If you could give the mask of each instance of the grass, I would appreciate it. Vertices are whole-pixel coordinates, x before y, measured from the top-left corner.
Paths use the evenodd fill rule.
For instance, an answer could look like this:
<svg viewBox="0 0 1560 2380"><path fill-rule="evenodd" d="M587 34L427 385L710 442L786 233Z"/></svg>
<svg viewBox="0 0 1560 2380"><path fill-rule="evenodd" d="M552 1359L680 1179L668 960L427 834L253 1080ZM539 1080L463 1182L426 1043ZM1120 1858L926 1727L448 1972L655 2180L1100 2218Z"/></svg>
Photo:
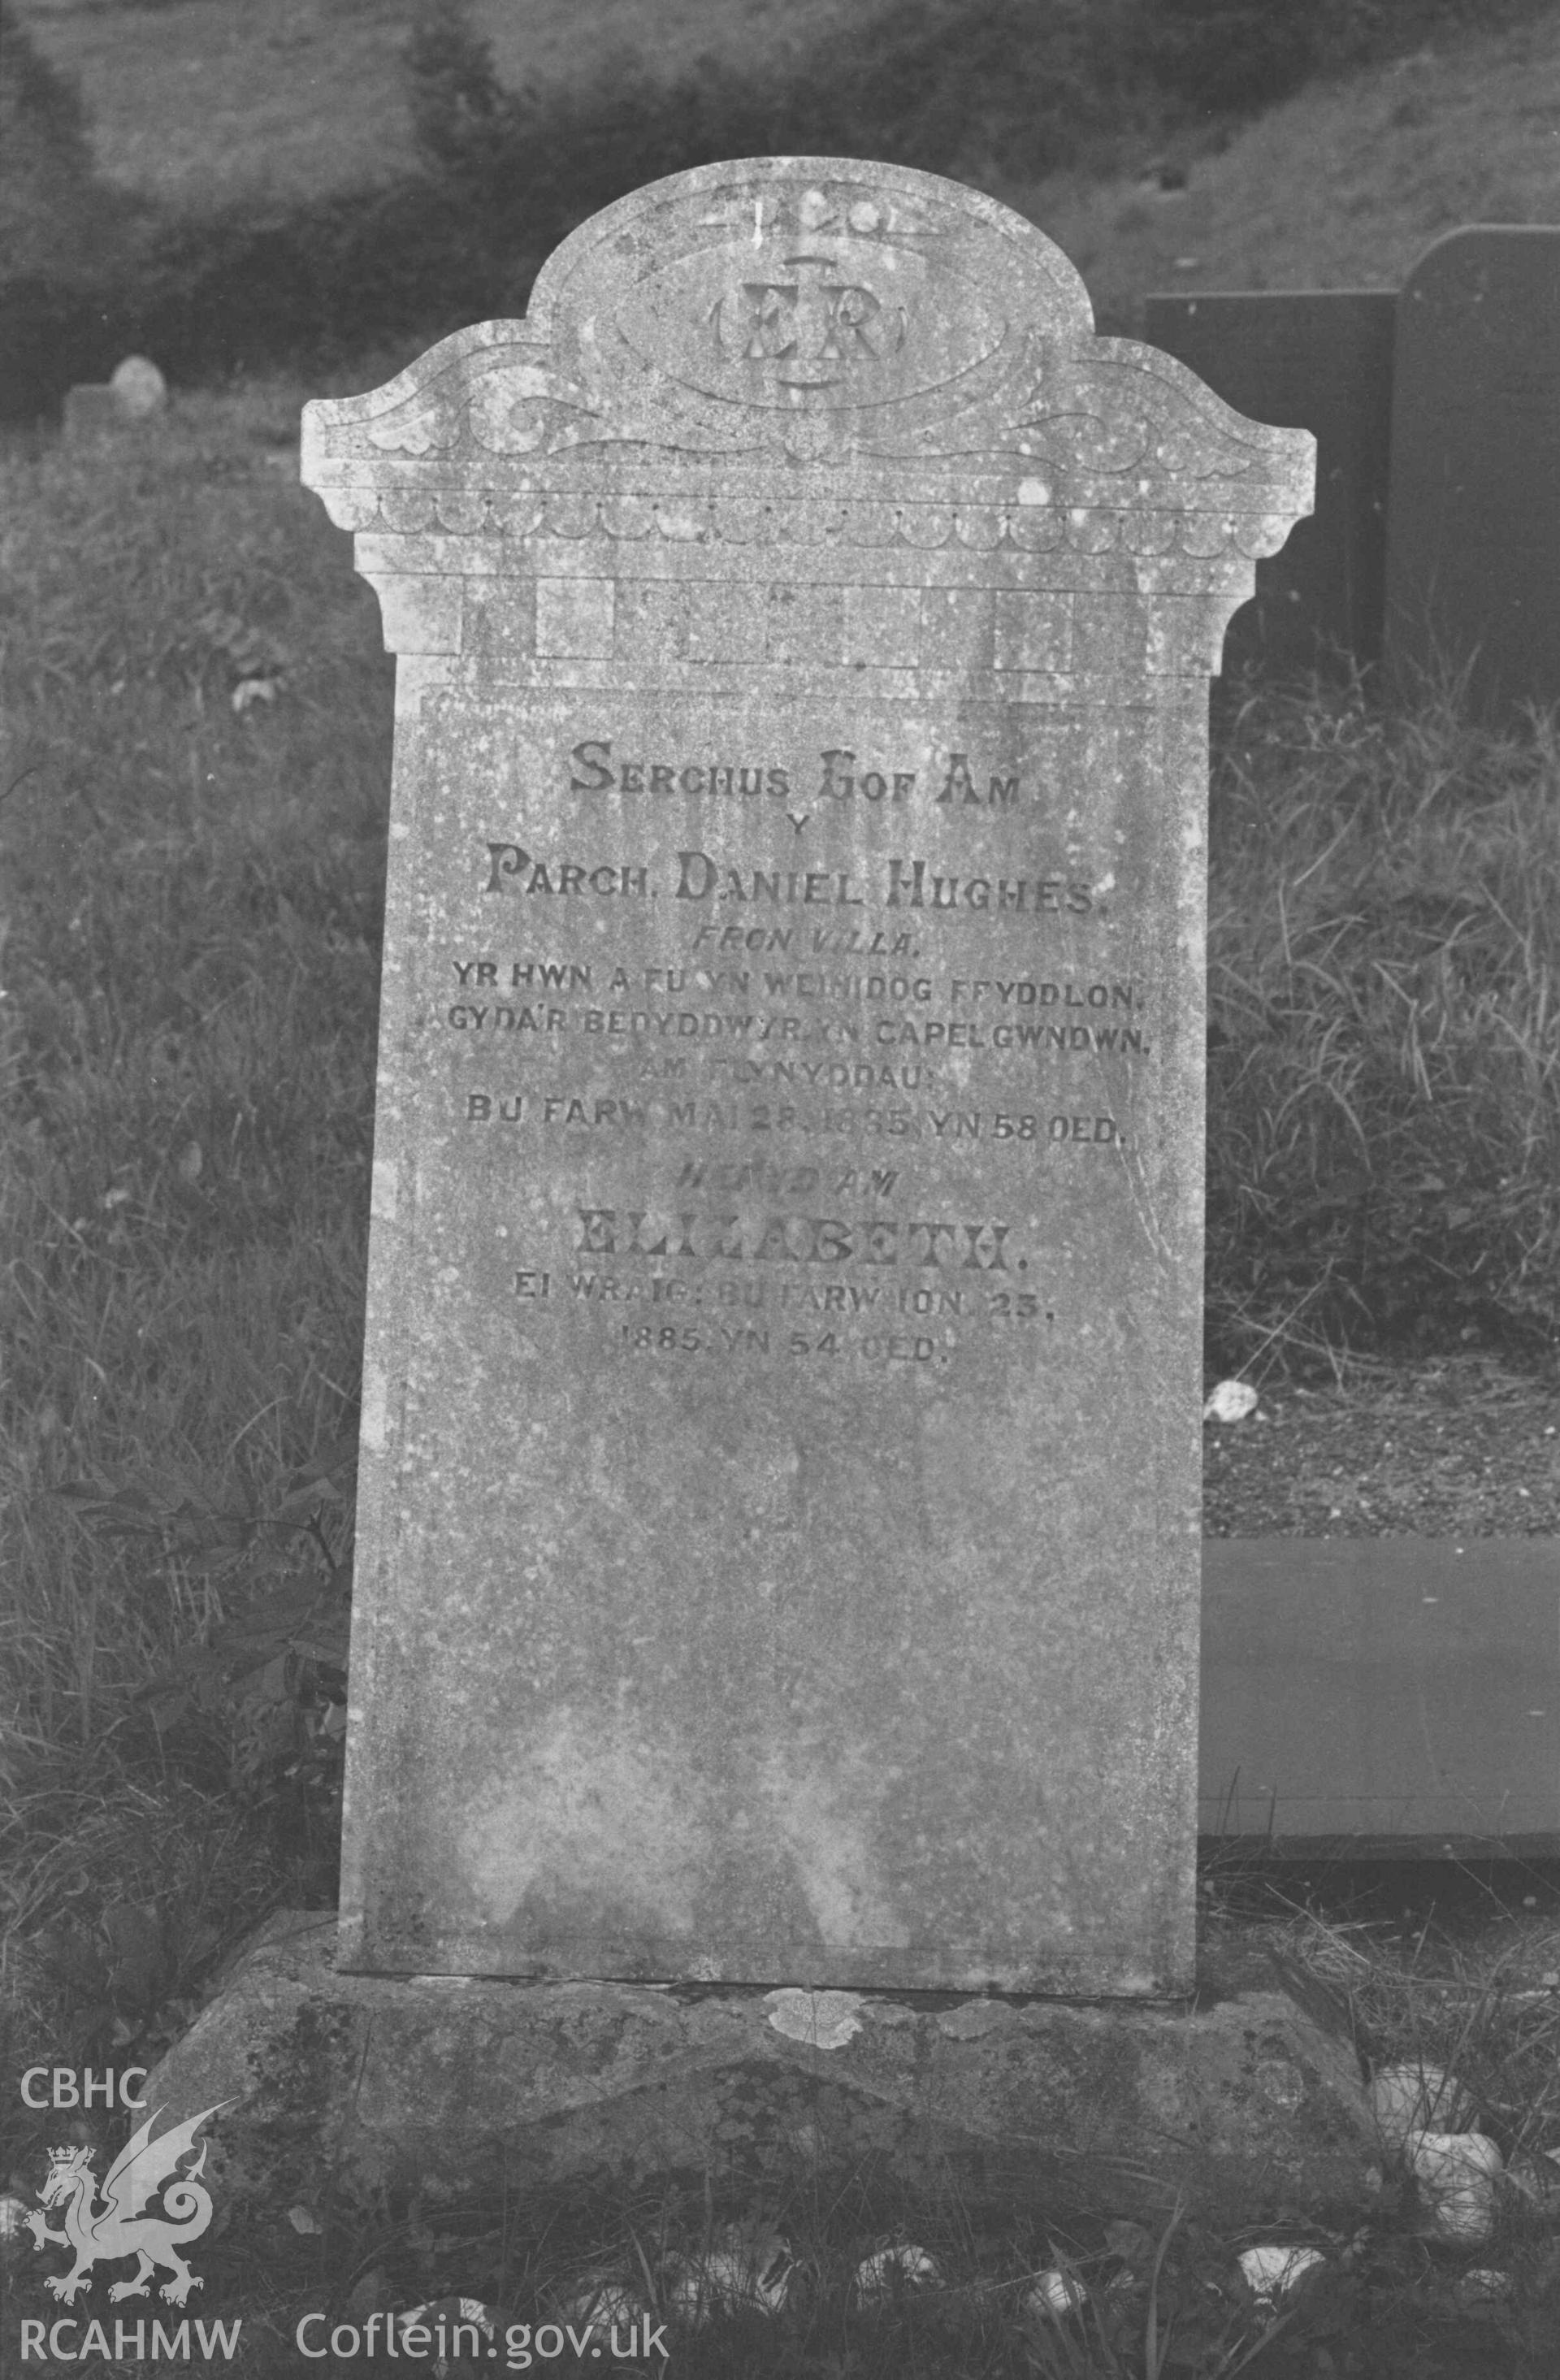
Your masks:
<svg viewBox="0 0 1560 2380"><path fill-rule="evenodd" d="M1210 930L1209 1334L1220 1360L1239 1368L1290 1358L1300 1342L1391 1348L1490 1328L1536 1350L1553 1342L1560 1265L1560 1020L1554 1002L1560 944L1560 760L1553 717L1532 716L1499 734L1467 725L1451 688L1394 714L1373 708L1356 687L1255 698L1226 714L1214 783Z"/></svg>
<svg viewBox="0 0 1560 2380"><path fill-rule="evenodd" d="M371 598L311 500L275 468L296 430L296 401L280 395L188 407L164 439L123 444L107 473L54 451L8 456L7 581L17 591L6 666L6 743L0 779L7 939L0 1047L4 1084L4 1563L10 1589L0 1628L8 1692L0 1728L0 1761L44 1798L25 1832L36 1847L57 1810L114 1801L123 1779L161 1793L171 1756L136 1691L221 1611L219 1576L163 1560L160 1536L98 1538L52 1490L67 1478L129 1485L152 1475L180 1498L234 1509L338 1439L356 1407L389 741L389 679ZM132 1900L163 1893L160 1831L127 1806L115 1864ZM190 1741L178 1791L229 1792L232 1748ZM12 1841L8 1880L25 1906L69 1914ZM243 669L283 671L280 694L234 709Z"/></svg>
<svg viewBox="0 0 1560 2380"><path fill-rule="evenodd" d="M0 1880L7 2056L93 2066L151 2057L187 2024L219 1957L272 1906L332 1902L339 1744L339 1600L357 1387L392 686L372 598L290 463L302 388L277 382L182 401L166 422L95 463L39 438L14 438L0 459L7 603L0 826L7 936L0 1020ZM1435 1283L1445 1320L1551 1331L1560 1208L1554 1000L1560 880L1554 722L1476 734L1445 698L1390 715L1352 689L1227 701L1214 813L1213 1333L1251 1369L1339 1340L1392 1337L1399 1302ZM660 2308L729 2223L759 2218L783 2234L795 2275L782 2316L739 2311L678 2335L675 2373L1233 2374L1249 2349L1266 2374L1451 2374L1434 2340L1391 2362L1419 2320L1472 2328L1514 2374L1553 2315L1556 2262L1543 2224L1513 2201L1505 2235L1480 2253L1514 2276L1511 2304L1486 2322L1452 2304L1458 2263L1387 2210L1361 2245L1329 2240L1327 2291L1271 2338L1230 2271L1236 2248L1179 2225L1155 2240L1068 2225L1062 2210L898 2199L879 2177L855 2175L832 2192L762 2207L634 2202L605 2236L493 2234L491 2210L458 2239L300 2242L296 2272L234 2271L262 2325L381 2278L394 2292L484 2285L518 2322L548 2321L586 2274L616 2265ZM1473 1954L1288 1912L1288 1954L1351 2008L1377 2058L1418 2055L1453 2065L1510 2160L1560 2143L1557 1999ZM864 2306L851 2278L862 2256L908 2240L927 2250L946 2281ZM1079 2314L1033 2319L1021 2309L1036 2274L1071 2262L1091 2294ZM1 2159L30 2194L39 2144L10 2105ZM1212 1877L1210 1925L1232 1889Z"/></svg>

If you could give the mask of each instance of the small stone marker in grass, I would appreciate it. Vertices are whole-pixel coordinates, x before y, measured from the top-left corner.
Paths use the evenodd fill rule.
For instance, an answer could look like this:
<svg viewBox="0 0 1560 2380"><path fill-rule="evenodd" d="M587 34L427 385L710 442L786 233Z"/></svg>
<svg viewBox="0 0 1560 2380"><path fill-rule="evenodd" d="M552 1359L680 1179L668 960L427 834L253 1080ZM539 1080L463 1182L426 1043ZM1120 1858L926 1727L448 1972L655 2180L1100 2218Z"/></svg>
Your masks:
<svg viewBox="0 0 1560 2380"><path fill-rule="evenodd" d="M1556 555L1560 549L1560 227L1475 225L1439 239L1414 266L1398 298L1393 385L1385 618L1386 654L1393 677L1405 695L1467 672L1469 705L1476 716L1496 722L1526 703L1560 701L1560 606L1555 594Z"/></svg>
<svg viewBox="0 0 1560 2380"><path fill-rule="evenodd" d="M125 429L128 424L152 419L167 409L167 387L163 374L151 359L133 355L123 359L106 383L79 383L66 392L61 427L67 443L76 444Z"/></svg>
<svg viewBox="0 0 1560 2380"><path fill-rule="evenodd" d="M351 529L399 662L376 1131L343 1912L345 1962L370 1970L1134 1995L1183 1991L1191 1980L1198 1642L1206 712L1226 623L1311 497L1312 438L1245 421L1166 356L1094 334L1082 280L1042 234L990 200L934 176L849 160L770 159L700 169L639 191L579 228L543 268L527 317L457 333L381 390L306 409L303 477Z"/></svg>

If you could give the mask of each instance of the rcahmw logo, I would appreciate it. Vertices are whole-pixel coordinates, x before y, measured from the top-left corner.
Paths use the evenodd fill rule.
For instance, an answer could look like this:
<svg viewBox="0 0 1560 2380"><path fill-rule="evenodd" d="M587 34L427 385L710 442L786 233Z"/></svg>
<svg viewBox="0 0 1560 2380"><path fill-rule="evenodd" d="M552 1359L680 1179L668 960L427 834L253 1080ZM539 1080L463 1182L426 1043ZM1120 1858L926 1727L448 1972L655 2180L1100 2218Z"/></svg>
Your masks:
<svg viewBox="0 0 1560 2380"><path fill-rule="evenodd" d="M207 2362L219 2356L231 2361L238 2351L242 2317L227 2322L194 2322L195 2346L191 2344L192 2323L187 2319L166 2330L161 2321L127 2323L116 2318L110 2326L95 2319L85 2323L66 2317L46 2325L42 2320L22 2320L20 2358L60 2362L98 2357L117 2362L149 2360L189 2360L195 2353Z"/></svg>
<svg viewBox="0 0 1560 2380"><path fill-rule="evenodd" d="M153 2109L114 2160L100 2186L92 2169L92 2149L74 2144L53 2148L38 2206L22 2216L38 2251L54 2244L70 2251L74 2260L68 2271L45 2276L44 2288L67 2306L92 2287L92 2266L135 2257L136 2271L108 2288L110 2302L150 2295L151 2277L160 2269L170 2277L159 2289L161 2298L180 2308L202 2282L179 2252L207 2230L213 2212L211 2195L200 2183L209 2143L195 2152L195 2136L209 2119L236 2102L226 2100L153 2137L162 2108ZM170 2332L160 2321L151 2325L151 2343L145 2343L146 2325L115 2322L113 2345L102 2322L89 2321L79 2345L68 2339L83 2326L73 2319L22 2322L21 2358L49 2354L63 2360L97 2354L106 2358L189 2355L189 2322ZM195 2325L202 2355L235 2353L242 2323ZM49 2226L46 2211L61 2209L60 2228ZM33 2068L25 2082L48 2070ZM131 2069L121 2083L139 2077Z"/></svg>

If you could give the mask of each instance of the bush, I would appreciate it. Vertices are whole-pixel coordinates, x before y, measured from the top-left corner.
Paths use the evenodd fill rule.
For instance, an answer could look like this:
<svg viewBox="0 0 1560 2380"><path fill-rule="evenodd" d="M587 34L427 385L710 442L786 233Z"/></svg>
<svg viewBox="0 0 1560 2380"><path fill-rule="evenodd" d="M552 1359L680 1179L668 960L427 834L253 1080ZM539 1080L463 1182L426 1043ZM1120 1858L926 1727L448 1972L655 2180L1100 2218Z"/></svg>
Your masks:
<svg viewBox="0 0 1560 2380"><path fill-rule="evenodd" d="M0 0L0 248L11 271L18 274L67 266L103 202L95 183L85 110L77 86L44 59L6 0Z"/></svg>
<svg viewBox="0 0 1560 2380"><path fill-rule="evenodd" d="M123 275L139 211L128 210L98 181L93 166L85 110L76 86L43 58L6 0L0 0L0 419L36 413L73 379L105 375L124 348L115 349L106 294Z"/></svg>
<svg viewBox="0 0 1560 2380"><path fill-rule="evenodd" d="M282 362L325 367L391 340L421 337L422 345L483 312L490 290L476 263L457 208L438 189L404 180L384 189L337 193L301 207L263 210L238 204L204 220L172 219L147 239L134 300L123 311L126 343L155 356L173 379L194 383Z"/></svg>
<svg viewBox="0 0 1560 2380"><path fill-rule="evenodd" d="M454 277L471 295L445 324L519 311L538 265L579 222L636 188L683 170L749 154L864 155L949 173L991 164L1003 172L1039 173L1070 160L1091 134L1119 136L1134 119L1121 7L1085 10L1072 0L918 0L836 31L788 69L749 74L707 57L670 81L627 53L586 86L500 84L488 44L473 29L463 0L427 0L405 53L412 119L422 170L417 195Z"/></svg>
<svg viewBox="0 0 1560 2380"><path fill-rule="evenodd" d="M1290 94L1314 73L1336 71L1404 54L1438 35L1519 21L1545 12L1548 0L1312 0L1309 6L1296 6L1293 0L1136 0L1130 36L1139 73L1184 111L1196 115L1243 114L1270 105Z"/></svg>
<svg viewBox="0 0 1560 2380"><path fill-rule="evenodd" d="M1325 32L1325 12L1317 8L1296 9L1291 0L1147 0L1142 18L1143 57L1155 81L1179 98L1211 113L1255 108L1269 104L1293 91L1319 62Z"/></svg>
<svg viewBox="0 0 1560 2380"><path fill-rule="evenodd" d="M576 222L647 181L701 164L756 153L865 155L943 171L986 157L1013 171L1041 172L1069 160L1086 133L1121 123L1128 77L1121 7L1084 9L1072 0L916 0L828 35L791 67L747 74L707 57L670 82L626 53L587 86L502 88L462 0L426 0L406 51L414 132L429 179L459 192L486 236L547 252Z"/></svg>

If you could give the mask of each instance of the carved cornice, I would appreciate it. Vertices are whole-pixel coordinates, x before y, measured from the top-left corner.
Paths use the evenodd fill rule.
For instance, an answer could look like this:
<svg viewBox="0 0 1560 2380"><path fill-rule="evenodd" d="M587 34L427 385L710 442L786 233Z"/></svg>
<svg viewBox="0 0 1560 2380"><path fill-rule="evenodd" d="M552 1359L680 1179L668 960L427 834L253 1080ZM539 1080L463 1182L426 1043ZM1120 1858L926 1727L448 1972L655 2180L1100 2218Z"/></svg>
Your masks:
<svg viewBox="0 0 1560 2380"><path fill-rule="evenodd" d="M1307 432L1245 421L1173 358L1132 342L1096 338L1082 281L1035 227L978 193L910 170L838 159L763 159L699 169L638 191L579 228L542 267L526 320L483 323L443 341L381 390L306 407L302 475L341 525L362 534L359 564L381 590L405 577L419 650L454 650L454 585L478 578L712 581L842 584L1118 595L1144 603L1207 597L1229 610L1250 591L1255 558L1276 552L1311 500L1314 444Z"/></svg>

